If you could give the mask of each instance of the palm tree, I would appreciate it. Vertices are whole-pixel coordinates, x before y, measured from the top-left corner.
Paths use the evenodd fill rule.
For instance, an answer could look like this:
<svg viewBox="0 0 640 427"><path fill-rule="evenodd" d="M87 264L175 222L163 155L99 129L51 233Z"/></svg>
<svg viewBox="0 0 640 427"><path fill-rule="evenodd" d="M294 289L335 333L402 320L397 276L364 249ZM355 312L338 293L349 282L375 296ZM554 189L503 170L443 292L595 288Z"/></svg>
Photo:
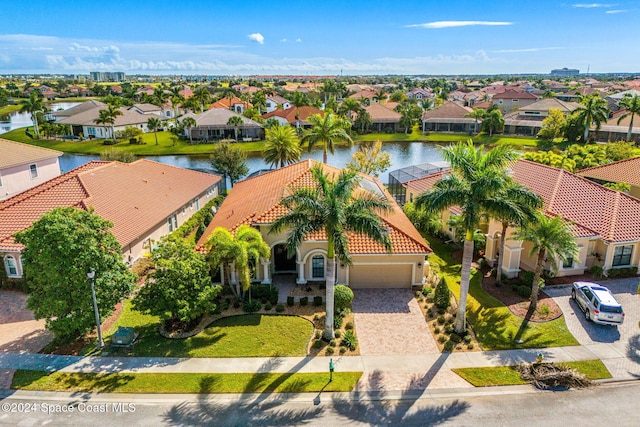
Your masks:
<svg viewBox="0 0 640 427"><path fill-rule="evenodd" d="M290 126L276 126L266 130L266 139L263 154L265 160L268 164L276 166L279 164L280 167L297 162L300 158L301 154L301 149L298 137L294 129Z"/></svg>
<svg viewBox="0 0 640 427"><path fill-rule="evenodd" d="M633 129L633 124L635 115L640 114L640 96L636 94L635 95L627 94L622 98L619 104L622 107L627 111L618 118L617 125L625 118L629 116L631 117L626 140L629 143Z"/></svg>
<svg viewBox="0 0 640 427"><path fill-rule="evenodd" d="M170 95L169 100L170 98L174 111L175 117L178 117L179 113L179 111L178 106L185 101L185 97L180 93L181 89L181 88L177 86L170 89L171 94Z"/></svg>
<svg viewBox="0 0 640 427"><path fill-rule="evenodd" d="M97 124L109 125L111 129L111 136L115 141L115 121L117 116L123 115L122 111L118 108L112 105L107 105L107 110L99 110L99 117L93 121Z"/></svg>
<svg viewBox="0 0 640 427"><path fill-rule="evenodd" d="M260 232L248 225L241 225L236 231L235 236L225 228L221 227L214 229L211 235L205 244L205 247L208 253L208 258L214 270L221 265L226 266L233 263L235 269L238 273L238 282L236 288L231 285L230 281L227 281L236 297L241 298L243 292L249 291L249 301L251 301L251 294L250 290L251 278L251 266L258 267L260 258L266 259L270 259L270 249L269 245L265 243ZM229 271L229 267L224 270Z"/></svg>
<svg viewBox="0 0 640 427"><path fill-rule="evenodd" d="M158 144L157 131L162 125L160 119L152 117L148 119L147 125L148 129L154 132L155 140L157 146Z"/></svg>
<svg viewBox="0 0 640 427"><path fill-rule="evenodd" d="M333 340L334 308L335 262L336 255L342 264L351 265L351 258L349 250L348 233L364 234L391 251L391 242L387 228L378 214L388 212L391 208L387 201L369 192L355 193L359 186L359 176L355 171L343 170L334 180L325 174L321 165L315 165L312 170L314 186L301 188L282 200L281 205L289 211L277 219L272 225L269 233L276 234L285 229L290 229L286 243L289 253L294 253L308 234L322 232L326 235L327 243L326 298L326 311L324 340Z"/></svg>
<svg viewBox="0 0 640 427"><path fill-rule="evenodd" d="M351 121L353 121L355 115L362 109L362 105L356 99L352 98L345 98L342 103L338 109L337 112L340 116L344 117Z"/></svg>
<svg viewBox="0 0 640 427"><path fill-rule="evenodd" d="M211 94L206 86L200 86L195 89L192 97L194 100L200 107L200 111L205 111L205 105L209 104L211 99Z"/></svg>
<svg viewBox="0 0 640 427"><path fill-rule="evenodd" d="M258 114L262 114L263 110L266 110L266 96L264 92L262 91L257 91L253 96L251 101L253 105L257 110Z"/></svg>
<svg viewBox="0 0 640 427"><path fill-rule="evenodd" d="M484 119L486 115L486 111L482 109L478 108L474 108L473 111L465 115L465 117L467 117L475 119L476 123L476 132L480 134L481 128L479 125Z"/></svg>
<svg viewBox="0 0 640 427"><path fill-rule="evenodd" d="M231 117L230 117L225 125L229 126L233 126L234 130L234 132L235 140L238 141L238 127L243 125L244 122L240 116L235 115Z"/></svg>
<svg viewBox="0 0 640 427"><path fill-rule="evenodd" d="M296 112L295 116L296 120L296 129L300 128L299 127L299 109L300 107L309 105L309 99L304 93L300 92L293 92L290 98L291 105L292 105L296 108Z"/></svg>
<svg viewBox="0 0 640 427"><path fill-rule="evenodd" d="M453 206L460 206L462 210L461 216L462 228L465 234L460 285L460 296L455 326L456 332L463 333L466 328L466 302L469 289L471 263L473 258L474 246L473 236L485 212L496 213L506 211L511 202L505 200L501 191L508 179L505 169L509 163L517 159L519 155L508 146L500 145L485 153L482 147L475 148L470 140L466 143L460 143L441 149L443 157L451 166L451 173L439 180L430 191L419 195L415 200L416 207L433 212L440 212Z"/></svg>
<svg viewBox="0 0 640 427"><path fill-rule="evenodd" d="M395 111L401 114L401 117L399 123L400 126L405 128L405 134L407 134L409 129L412 129L414 124L419 118L422 113L421 108L414 104L407 102L402 102L395 107Z"/></svg>
<svg viewBox="0 0 640 427"><path fill-rule="evenodd" d="M569 225L560 216L549 217L540 213L535 221L528 223L528 225L518 230L512 239L527 241L533 245L529 256L537 255L536 268L532 286L531 303L530 307L535 308L537 304L540 280L543 263L547 258L553 269L557 268L556 257L565 262L578 255L578 248Z"/></svg>
<svg viewBox="0 0 640 427"><path fill-rule="evenodd" d="M590 127L594 122L596 125L596 131L599 130L602 123L607 121L609 111L607 101L596 93L586 96L579 95L580 105L574 112L577 116L578 122L584 126L583 143L587 142Z"/></svg>
<svg viewBox="0 0 640 427"><path fill-rule="evenodd" d="M233 100L237 95L237 93L234 89L230 87L227 87L222 90L222 94L221 99L225 99L224 98L228 99L229 103L228 109L233 110L233 106L231 105Z"/></svg>
<svg viewBox="0 0 640 427"><path fill-rule="evenodd" d="M39 132L38 119L37 114L41 112L45 109L43 102L41 93L36 89L34 89L26 100L22 101L22 105L19 112L27 112L31 114L31 118L34 126L34 133L37 139L39 139Z"/></svg>
<svg viewBox="0 0 640 427"><path fill-rule="evenodd" d="M361 130L361 134L365 132L366 128L372 124L372 118L368 111L364 108L361 108L358 112L356 118L354 122L354 126L359 127Z"/></svg>
<svg viewBox="0 0 640 427"><path fill-rule="evenodd" d="M504 119L501 111L497 108L489 111L485 114L482 124L482 128L489 133L489 137L491 137L494 131L502 131L504 128Z"/></svg>
<svg viewBox="0 0 640 427"><path fill-rule="evenodd" d="M501 222L502 229L501 234L500 246L496 260L497 275L496 276L496 286L501 286L501 265L505 247L507 229L511 224L520 227L525 226L528 222L535 221L537 213L537 209L541 208L543 204L543 200L529 189L509 179L502 190L504 200L510 203L502 212L498 212L493 215L494 218Z"/></svg>
<svg viewBox="0 0 640 427"><path fill-rule="evenodd" d="M152 96L152 101L151 103L157 106L162 107L166 102L169 98L169 94L168 94L161 88L156 88Z"/></svg>
<svg viewBox="0 0 640 427"><path fill-rule="evenodd" d="M348 120L336 116L332 111L328 110L324 116L318 114L314 114L308 117L307 121L312 124L312 128L307 130L301 139L301 144L307 143L310 152L316 144L321 144L323 147L323 163L327 164L327 151L334 154L334 144L340 142L346 142L349 146L353 146L353 141L346 131L351 128L351 124Z"/></svg>
<svg viewBox="0 0 640 427"><path fill-rule="evenodd" d="M190 144L193 144L191 129L197 126L197 123L194 117L186 117L182 122L183 127L186 129L189 135Z"/></svg>

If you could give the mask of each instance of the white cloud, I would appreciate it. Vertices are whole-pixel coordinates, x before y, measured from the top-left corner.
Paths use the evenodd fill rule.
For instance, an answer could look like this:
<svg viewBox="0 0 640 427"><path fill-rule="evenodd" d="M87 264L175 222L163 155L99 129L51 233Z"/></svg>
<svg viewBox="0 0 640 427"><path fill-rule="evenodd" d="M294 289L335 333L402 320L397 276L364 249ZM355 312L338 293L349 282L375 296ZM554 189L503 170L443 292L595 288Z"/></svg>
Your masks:
<svg viewBox="0 0 640 427"><path fill-rule="evenodd" d="M582 4L572 4L572 7L577 8L589 8L587 9L594 8L608 8L616 6L615 4L611 4L591 3L586 4L580 3Z"/></svg>
<svg viewBox="0 0 640 427"><path fill-rule="evenodd" d="M260 33L252 33L247 36L249 39L254 41L262 45L263 43L264 45L264 36Z"/></svg>
<svg viewBox="0 0 640 427"><path fill-rule="evenodd" d="M545 51L554 50L565 49L562 47L545 47L541 48L533 48L511 49L506 49L491 51L493 53L521 53L532 52Z"/></svg>
<svg viewBox="0 0 640 427"><path fill-rule="evenodd" d="M513 25L513 22L490 21L436 21L427 23L406 25L405 28L432 28L436 29L445 28L457 27L474 26L506 26Z"/></svg>
<svg viewBox="0 0 640 427"><path fill-rule="evenodd" d="M628 10L626 10L620 9L618 10L608 10L604 13L609 14L617 14L626 13L630 11Z"/></svg>
<svg viewBox="0 0 640 427"><path fill-rule="evenodd" d="M302 41L302 39L301 38L297 38L296 41L297 43L301 43Z"/></svg>
<svg viewBox="0 0 640 427"><path fill-rule="evenodd" d="M280 42L285 43L287 42L287 39L286 38L282 38L280 41Z"/></svg>

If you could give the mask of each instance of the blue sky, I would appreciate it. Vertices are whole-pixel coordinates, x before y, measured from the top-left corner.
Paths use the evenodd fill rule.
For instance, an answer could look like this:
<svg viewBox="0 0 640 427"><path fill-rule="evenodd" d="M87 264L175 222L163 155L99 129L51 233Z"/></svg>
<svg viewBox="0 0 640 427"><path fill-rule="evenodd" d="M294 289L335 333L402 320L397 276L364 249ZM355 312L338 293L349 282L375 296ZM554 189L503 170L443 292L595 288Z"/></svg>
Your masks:
<svg viewBox="0 0 640 427"><path fill-rule="evenodd" d="M444 74L549 73L550 69L566 67L594 72L640 72L640 37L637 31L640 8L639 0L606 3L539 1L432 1L428 0L288 2L282 1L178 1L152 0L98 2L69 0L61 2L0 0L0 73L87 73L91 71L123 71L128 74L209 74L218 75L277 74L294 75Z"/></svg>

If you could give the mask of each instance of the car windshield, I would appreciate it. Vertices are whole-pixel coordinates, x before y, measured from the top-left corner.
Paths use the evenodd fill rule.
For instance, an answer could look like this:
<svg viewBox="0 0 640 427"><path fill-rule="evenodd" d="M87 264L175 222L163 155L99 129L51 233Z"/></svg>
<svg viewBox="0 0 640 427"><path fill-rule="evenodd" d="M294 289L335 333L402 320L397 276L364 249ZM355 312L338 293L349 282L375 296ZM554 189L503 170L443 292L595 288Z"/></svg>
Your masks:
<svg viewBox="0 0 640 427"><path fill-rule="evenodd" d="M622 313L622 307L618 306L614 306L602 305L600 307L600 311L608 313Z"/></svg>

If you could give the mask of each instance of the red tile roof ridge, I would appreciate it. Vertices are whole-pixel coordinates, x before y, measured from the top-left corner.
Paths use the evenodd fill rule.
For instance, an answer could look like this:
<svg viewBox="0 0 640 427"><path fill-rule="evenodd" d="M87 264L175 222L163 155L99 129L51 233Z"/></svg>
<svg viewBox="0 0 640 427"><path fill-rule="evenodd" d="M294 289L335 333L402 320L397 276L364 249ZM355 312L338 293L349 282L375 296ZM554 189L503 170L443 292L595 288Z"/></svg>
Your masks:
<svg viewBox="0 0 640 427"><path fill-rule="evenodd" d="M132 165L138 163L147 163L160 164L168 168L171 168L180 170L184 170L185 168L169 164L167 164L159 162L145 158L141 158L129 164L128 163L116 162L110 162L113 163L118 163L126 166L128 165ZM208 173L186 168L187 169L191 172L198 174L209 176L214 175L216 174L210 174Z"/></svg>
<svg viewBox="0 0 640 427"><path fill-rule="evenodd" d="M640 162L640 156L635 156L637 157L632 157L628 159L625 159L614 162L609 163L592 167L583 169L576 171L576 175L581 175L585 172L588 172L608 167L612 165L616 165L623 164L629 162Z"/></svg>
<svg viewBox="0 0 640 427"><path fill-rule="evenodd" d="M612 216L609 229L606 238L613 236L615 236L616 228L618 220L618 216L621 200L622 192L616 191L615 199L615 203L613 205L613 209Z"/></svg>
<svg viewBox="0 0 640 427"><path fill-rule="evenodd" d="M54 187L65 183L72 179L76 179L80 174L112 163L111 161L101 161L93 160L67 172L49 180L37 186L15 195L1 202L0 203L0 210L10 207L27 199L44 192ZM78 180L87 197L89 194L85 186Z"/></svg>
<svg viewBox="0 0 640 427"><path fill-rule="evenodd" d="M423 248L426 252L430 253L434 251L427 245L426 246L424 242L421 242L416 239L412 236L406 231L404 231L386 219L381 216L380 216L384 223L388 224L388 226L405 236L415 243L417 245ZM394 248L392 248L393 252Z"/></svg>

